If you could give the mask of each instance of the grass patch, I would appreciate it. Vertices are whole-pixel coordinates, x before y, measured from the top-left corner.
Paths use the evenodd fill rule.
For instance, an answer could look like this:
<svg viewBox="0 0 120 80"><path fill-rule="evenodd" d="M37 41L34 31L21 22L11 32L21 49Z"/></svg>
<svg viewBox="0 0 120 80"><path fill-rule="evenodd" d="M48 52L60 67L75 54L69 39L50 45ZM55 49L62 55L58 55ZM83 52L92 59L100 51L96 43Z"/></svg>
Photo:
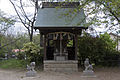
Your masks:
<svg viewBox="0 0 120 80"><path fill-rule="evenodd" d="M17 68L22 69L26 68L26 62L23 60L11 59L7 60L0 61L0 68L5 69L19 69Z"/></svg>

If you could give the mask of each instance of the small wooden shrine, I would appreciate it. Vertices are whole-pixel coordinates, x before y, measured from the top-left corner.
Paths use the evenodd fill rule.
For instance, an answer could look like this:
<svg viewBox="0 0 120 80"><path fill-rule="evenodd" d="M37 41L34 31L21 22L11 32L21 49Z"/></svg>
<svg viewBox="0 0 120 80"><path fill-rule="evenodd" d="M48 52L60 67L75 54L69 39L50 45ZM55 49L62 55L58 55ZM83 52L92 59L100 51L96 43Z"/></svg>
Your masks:
<svg viewBox="0 0 120 80"><path fill-rule="evenodd" d="M78 9L78 7L80 3L78 2L42 2L42 7L38 9L37 17L36 22L34 26L34 28L39 30L41 35L41 45L44 49L44 70L61 71L77 71L78 69L77 62L78 64L77 58L78 49L77 51L78 40L78 35L81 35L82 29L88 29L83 25L86 23L85 19L85 15L83 9ZM69 46L70 41L72 44Z"/></svg>

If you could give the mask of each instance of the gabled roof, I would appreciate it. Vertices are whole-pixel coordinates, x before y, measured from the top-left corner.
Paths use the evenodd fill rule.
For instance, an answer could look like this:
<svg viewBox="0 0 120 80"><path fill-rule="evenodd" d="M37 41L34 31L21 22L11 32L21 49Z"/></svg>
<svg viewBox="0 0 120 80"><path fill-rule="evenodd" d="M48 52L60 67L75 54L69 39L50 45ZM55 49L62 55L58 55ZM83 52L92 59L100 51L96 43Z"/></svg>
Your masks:
<svg viewBox="0 0 120 80"><path fill-rule="evenodd" d="M43 7L39 9L38 10L37 18L35 23L34 28L38 29L39 28L49 28L53 27L51 28L59 27L63 27L61 28L66 27L81 27L85 28L84 25L85 24L86 24L84 11L82 8L81 10L77 9L77 8L79 4L79 2L76 2L72 3L74 2L68 3L67 1L67 4L62 2L63 3L57 2L49 2L45 3L44 1L43 6ZM60 4L62 5L57 5Z"/></svg>

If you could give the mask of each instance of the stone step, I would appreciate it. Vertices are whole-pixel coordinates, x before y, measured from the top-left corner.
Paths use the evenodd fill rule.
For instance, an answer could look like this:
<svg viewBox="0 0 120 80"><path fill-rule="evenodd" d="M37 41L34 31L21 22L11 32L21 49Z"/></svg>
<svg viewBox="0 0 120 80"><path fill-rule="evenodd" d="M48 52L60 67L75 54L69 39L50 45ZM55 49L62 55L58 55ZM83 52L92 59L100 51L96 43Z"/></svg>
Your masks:
<svg viewBox="0 0 120 80"><path fill-rule="evenodd" d="M73 68L79 66L76 64L44 64L44 67L49 68Z"/></svg>
<svg viewBox="0 0 120 80"><path fill-rule="evenodd" d="M71 71L69 72L74 71L78 71L78 61L70 60L72 61L56 61L52 60L54 61L44 61L44 71Z"/></svg>

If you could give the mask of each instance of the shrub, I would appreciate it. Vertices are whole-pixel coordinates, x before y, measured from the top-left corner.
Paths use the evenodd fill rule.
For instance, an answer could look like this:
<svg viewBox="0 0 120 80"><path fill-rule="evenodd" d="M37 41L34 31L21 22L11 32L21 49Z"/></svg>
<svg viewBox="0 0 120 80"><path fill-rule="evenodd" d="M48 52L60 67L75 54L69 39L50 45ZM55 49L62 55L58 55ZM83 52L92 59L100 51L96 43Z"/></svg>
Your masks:
<svg viewBox="0 0 120 80"><path fill-rule="evenodd" d="M18 59L23 60L25 59L25 53L23 52L19 52L15 54Z"/></svg>
<svg viewBox="0 0 120 80"><path fill-rule="evenodd" d="M31 42L24 44L24 45L23 49L25 53L27 58L27 62L29 63L34 61L35 63L36 61L36 65L38 65L42 63L42 61L43 55L41 54L40 53L41 48L37 45L32 42Z"/></svg>
<svg viewBox="0 0 120 80"><path fill-rule="evenodd" d="M87 34L83 34L85 35L83 37L79 37L79 41L78 39L79 43L78 47L79 49L79 54L78 56L80 64L83 65L83 63L85 59L85 58L89 58L92 63L95 63L95 65L108 66L117 66L118 64L118 63L120 52L116 51L115 49L116 43L112 40L111 40L109 35L106 33L102 35L99 36L101 37L93 37Z"/></svg>

